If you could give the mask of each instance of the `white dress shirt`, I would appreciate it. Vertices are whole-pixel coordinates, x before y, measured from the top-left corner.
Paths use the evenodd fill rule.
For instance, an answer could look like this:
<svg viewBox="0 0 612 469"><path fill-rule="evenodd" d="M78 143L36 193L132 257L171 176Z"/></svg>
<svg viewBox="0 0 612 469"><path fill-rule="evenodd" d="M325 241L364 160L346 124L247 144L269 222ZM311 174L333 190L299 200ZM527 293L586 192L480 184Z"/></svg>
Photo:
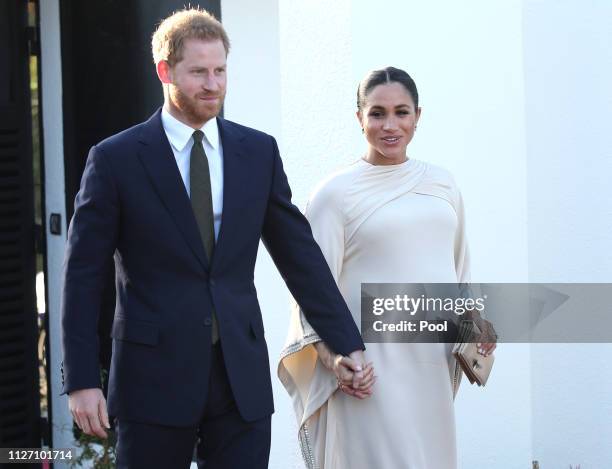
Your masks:
<svg viewBox="0 0 612 469"><path fill-rule="evenodd" d="M223 202L223 151L216 118L211 118L200 130L205 134L202 142L207 157L211 181L212 204L213 206L215 238L218 239L222 216ZM161 115L162 125L169 141L180 173L188 195L190 195L190 156L193 145L193 135L194 129L176 119L163 107Z"/></svg>

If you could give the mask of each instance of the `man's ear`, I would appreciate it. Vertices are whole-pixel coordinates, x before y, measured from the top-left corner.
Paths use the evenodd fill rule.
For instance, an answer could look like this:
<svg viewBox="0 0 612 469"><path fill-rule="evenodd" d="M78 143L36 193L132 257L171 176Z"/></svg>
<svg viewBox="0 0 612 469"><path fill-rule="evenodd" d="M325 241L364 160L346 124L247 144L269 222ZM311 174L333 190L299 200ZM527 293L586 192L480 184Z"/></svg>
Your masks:
<svg viewBox="0 0 612 469"><path fill-rule="evenodd" d="M170 66L167 61L161 59L156 65L156 69L159 80L164 84L169 84L173 83L172 70Z"/></svg>

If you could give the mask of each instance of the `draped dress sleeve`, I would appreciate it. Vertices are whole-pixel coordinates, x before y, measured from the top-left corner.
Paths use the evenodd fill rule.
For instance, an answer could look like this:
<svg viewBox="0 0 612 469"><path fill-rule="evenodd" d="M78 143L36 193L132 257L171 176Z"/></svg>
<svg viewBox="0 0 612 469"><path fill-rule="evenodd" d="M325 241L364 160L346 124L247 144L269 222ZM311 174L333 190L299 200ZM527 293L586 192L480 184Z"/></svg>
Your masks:
<svg viewBox="0 0 612 469"><path fill-rule="evenodd" d="M315 467L315 460L321 460L312 452L326 448L324 442L326 430L326 402L337 389L337 381L335 375L323 366L313 345L321 339L308 322L296 302L293 301L288 339L281 354L278 370L278 376L291 397L296 415L299 429L299 441L305 462L310 467ZM337 284L342 270L345 247L345 223L343 211L343 197L351 178L351 174L337 174L322 182L315 190L308 203L305 214L311 226L314 238L319 245Z"/></svg>

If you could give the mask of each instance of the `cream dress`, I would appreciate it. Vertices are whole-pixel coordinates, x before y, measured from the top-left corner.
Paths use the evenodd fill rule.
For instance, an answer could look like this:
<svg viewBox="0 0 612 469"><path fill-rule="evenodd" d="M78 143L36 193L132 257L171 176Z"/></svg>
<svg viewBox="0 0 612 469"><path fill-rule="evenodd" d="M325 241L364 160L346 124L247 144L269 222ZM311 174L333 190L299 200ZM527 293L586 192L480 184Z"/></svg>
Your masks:
<svg viewBox="0 0 612 469"><path fill-rule="evenodd" d="M338 391L335 375L323 367L312 344L320 339L298 309L294 307L289 336L278 367L279 376L292 398L299 426L299 439L305 463L309 469L454 469L457 465L454 408L453 401L461 377L451 353L452 344L429 344L369 343L365 353L368 361L373 361L377 378L372 397L361 401ZM469 264L461 196L451 175L443 169L417 160L410 159L398 165L376 166L361 160L328 178L315 190L306 210L314 234L356 322L360 324L361 283L463 283L468 281Z"/></svg>

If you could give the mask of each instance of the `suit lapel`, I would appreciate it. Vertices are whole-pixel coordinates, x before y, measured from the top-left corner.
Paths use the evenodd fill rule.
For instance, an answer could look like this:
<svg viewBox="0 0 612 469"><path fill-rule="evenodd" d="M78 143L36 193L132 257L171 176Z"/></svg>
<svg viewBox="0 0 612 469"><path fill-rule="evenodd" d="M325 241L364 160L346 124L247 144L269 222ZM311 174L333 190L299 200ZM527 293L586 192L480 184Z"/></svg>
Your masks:
<svg viewBox="0 0 612 469"><path fill-rule="evenodd" d="M238 223L239 219L239 210L238 203L241 192L240 183L242 173L244 169L241 164L241 158L244 154L243 148L241 143L244 138L244 134L235 126L221 118L218 118L218 124L223 151L223 201L222 220L220 230L212 260L212 269L222 261L224 251L231 243L230 239L233 233L239 229Z"/></svg>
<svg viewBox="0 0 612 469"><path fill-rule="evenodd" d="M141 147L139 151L139 157L151 180L155 189L189 246L204 268L208 270L209 265L188 195L183 182L171 148L162 126L160 108L143 126L140 138Z"/></svg>

